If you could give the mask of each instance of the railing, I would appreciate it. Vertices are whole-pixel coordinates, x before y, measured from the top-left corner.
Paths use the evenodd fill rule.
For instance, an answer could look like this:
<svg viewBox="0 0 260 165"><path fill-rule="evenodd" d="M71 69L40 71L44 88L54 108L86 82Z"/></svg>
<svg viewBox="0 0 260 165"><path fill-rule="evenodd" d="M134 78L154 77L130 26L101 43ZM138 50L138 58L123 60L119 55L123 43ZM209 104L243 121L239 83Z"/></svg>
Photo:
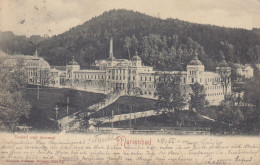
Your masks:
<svg viewBox="0 0 260 165"><path fill-rule="evenodd" d="M124 90L120 90L122 91L113 91L108 94L106 99L103 101L99 103L93 105L89 107L88 108L88 109L96 112L100 110L101 109L102 109L113 103L120 97L124 95L125 95L125 94Z"/></svg>

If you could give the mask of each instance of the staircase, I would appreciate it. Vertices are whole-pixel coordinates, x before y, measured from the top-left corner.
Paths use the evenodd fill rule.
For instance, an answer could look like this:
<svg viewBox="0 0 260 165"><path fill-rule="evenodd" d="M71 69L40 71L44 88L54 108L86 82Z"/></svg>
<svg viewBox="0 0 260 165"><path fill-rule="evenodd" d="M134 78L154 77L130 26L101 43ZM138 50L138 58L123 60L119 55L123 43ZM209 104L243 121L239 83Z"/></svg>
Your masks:
<svg viewBox="0 0 260 165"><path fill-rule="evenodd" d="M108 106L113 103L122 96L125 95L125 91L123 90L119 91L112 91L109 93L108 94L104 101L100 102L89 107L86 109L97 112L98 111Z"/></svg>

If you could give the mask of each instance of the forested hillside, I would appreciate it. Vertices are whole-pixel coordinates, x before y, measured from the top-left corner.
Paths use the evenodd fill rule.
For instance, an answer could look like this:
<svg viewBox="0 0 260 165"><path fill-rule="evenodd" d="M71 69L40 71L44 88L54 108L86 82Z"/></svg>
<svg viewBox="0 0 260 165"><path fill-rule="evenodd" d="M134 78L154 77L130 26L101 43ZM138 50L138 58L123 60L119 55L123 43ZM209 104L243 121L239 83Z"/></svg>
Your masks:
<svg viewBox="0 0 260 165"><path fill-rule="evenodd" d="M1 50L8 54L32 54L32 52L34 52L36 47L38 46L40 42L48 38L44 38L38 35L34 35L28 38L29 37L23 36L18 36L16 35L12 32L1 32L0 30L0 50Z"/></svg>
<svg viewBox="0 0 260 165"><path fill-rule="evenodd" d="M221 54L224 54L227 61L239 63L254 63L258 61L260 54L260 44L259 29L248 30L242 29L227 28L208 25L204 25L186 22L175 19L168 19L164 20L136 12L125 10L112 10L102 14L101 16L95 17L81 25L72 28L68 31L62 34L46 39L40 38L32 44L30 44L30 39L27 39L29 43L21 42L21 47L14 47L10 46L11 42L4 44L3 38L0 35L0 49L8 53L13 52L20 52L24 54L32 54L37 47L40 55L44 57L51 65L65 65L74 56L83 68L91 65L95 60L107 58L109 50L109 39L113 36L114 42L114 54L116 58L128 58L133 56L136 50L143 60L144 64L153 66L159 70L184 70L188 62L193 56L197 52L201 60L205 65L207 69L212 70L220 60ZM23 48L22 44L26 44ZM24 48L28 45L28 49Z"/></svg>

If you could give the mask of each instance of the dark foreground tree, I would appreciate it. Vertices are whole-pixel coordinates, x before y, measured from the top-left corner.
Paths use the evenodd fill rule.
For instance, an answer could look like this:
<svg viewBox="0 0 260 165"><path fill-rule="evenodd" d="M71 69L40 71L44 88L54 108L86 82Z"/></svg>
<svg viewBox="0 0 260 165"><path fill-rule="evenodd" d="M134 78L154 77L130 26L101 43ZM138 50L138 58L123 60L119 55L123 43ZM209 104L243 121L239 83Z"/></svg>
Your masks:
<svg viewBox="0 0 260 165"><path fill-rule="evenodd" d="M218 74L219 74L220 77L219 82L221 85L223 90L224 98L225 99L227 99L229 93L229 89L231 84L231 76L232 78L231 71L231 67L228 66L225 60L225 58L222 51L220 51L220 55L219 55L221 59L221 61L219 65L216 69Z"/></svg>
<svg viewBox="0 0 260 165"><path fill-rule="evenodd" d="M44 131L53 132L58 131L58 124L56 120L49 118L45 111L41 111L43 110L39 107L37 101L36 103L32 105L31 112L28 117L29 118L23 118L23 123L24 123L32 128L32 130L37 131Z"/></svg>
<svg viewBox="0 0 260 165"><path fill-rule="evenodd" d="M245 83L244 92L245 90L244 95L244 100L248 105L249 106L253 106L251 105L256 106L254 107L260 111L260 76L257 76Z"/></svg>
<svg viewBox="0 0 260 165"><path fill-rule="evenodd" d="M221 102L220 109L218 114L218 118L217 120L227 125L228 128L235 128L244 120L244 116L239 107L237 106L235 106L235 96L231 95L228 95L225 100Z"/></svg>
<svg viewBox="0 0 260 165"><path fill-rule="evenodd" d="M156 103L157 111L160 112L166 112L170 117L170 124L172 124L172 114L174 114L177 118L178 119L176 122L177 125L181 126L183 122L183 118L181 116L181 112L182 110L185 106L185 101L182 94L180 87L180 75L167 75L165 74L158 78L163 82L157 84L157 89L158 102Z"/></svg>
<svg viewBox="0 0 260 165"><path fill-rule="evenodd" d="M198 112L202 114L204 114L205 110L205 108L208 104L208 100L207 102L206 97L204 86L198 83L196 83L191 85L192 91L191 95L190 93L191 98L190 103L190 109L194 109Z"/></svg>
<svg viewBox="0 0 260 165"><path fill-rule="evenodd" d="M30 105L27 101L23 99L23 92L25 88L26 82L26 76L25 72L22 68L18 68L20 67L20 61L18 60L16 66L10 66L8 63L6 55L0 52L0 71L1 69L0 76L0 129L3 130L14 131L16 126L19 124L19 120L21 116L28 116L28 115L30 111Z"/></svg>

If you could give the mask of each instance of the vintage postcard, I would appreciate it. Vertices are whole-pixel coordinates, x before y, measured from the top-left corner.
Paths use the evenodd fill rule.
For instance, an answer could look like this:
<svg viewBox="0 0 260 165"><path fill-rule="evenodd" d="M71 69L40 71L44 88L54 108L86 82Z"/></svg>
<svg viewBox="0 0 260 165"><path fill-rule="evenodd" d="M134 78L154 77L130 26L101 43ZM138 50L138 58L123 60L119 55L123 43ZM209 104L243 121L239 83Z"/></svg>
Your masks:
<svg viewBox="0 0 260 165"><path fill-rule="evenodd" d="M147 164L151 165L164 164L205 165L260 165L260 13L260 0L245 1L241 0L221 1L209 0L160 0L95 0L0 0L0 164L34 165L51 164L83 165L88 164Z"/></svg>

